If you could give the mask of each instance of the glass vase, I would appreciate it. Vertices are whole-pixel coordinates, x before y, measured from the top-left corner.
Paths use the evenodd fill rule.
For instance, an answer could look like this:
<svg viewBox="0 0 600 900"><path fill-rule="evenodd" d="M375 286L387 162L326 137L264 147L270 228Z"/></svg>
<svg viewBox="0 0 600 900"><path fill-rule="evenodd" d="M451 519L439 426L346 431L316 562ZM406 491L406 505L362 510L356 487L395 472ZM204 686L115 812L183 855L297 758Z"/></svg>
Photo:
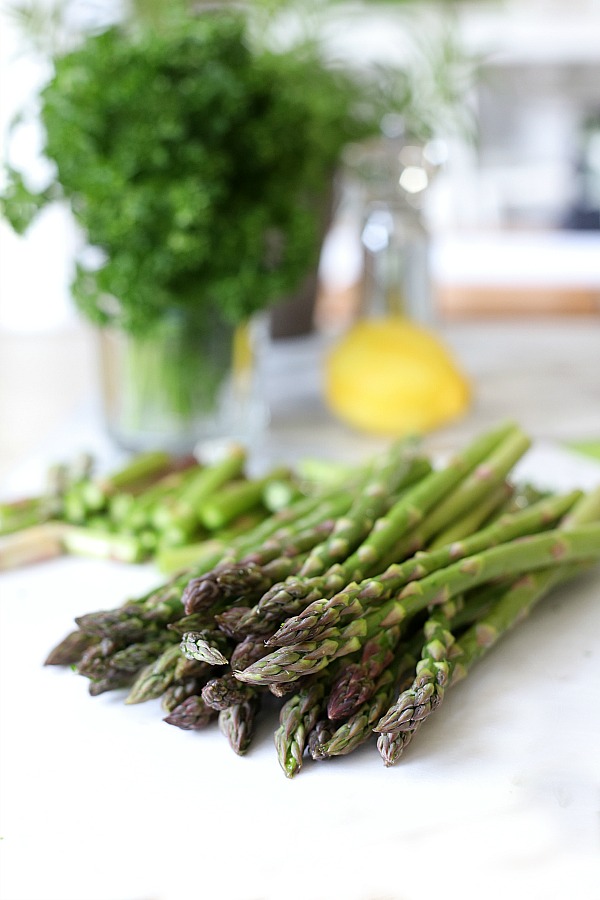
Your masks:
<svg viewBox="0 0 600 900"><path fill-rule="evenodd" d="M141 335L132 335L116 327L103 328L99 334L99 356L102 404L107 431L119 446L133 452L159 448L177 454L190 453L217 443L240 442L248 446L260 436L268 421L268 411L261 382L259 358L268 327L261 317L236 327L216 316L192 320L183 315L171 314Z"/></svg>

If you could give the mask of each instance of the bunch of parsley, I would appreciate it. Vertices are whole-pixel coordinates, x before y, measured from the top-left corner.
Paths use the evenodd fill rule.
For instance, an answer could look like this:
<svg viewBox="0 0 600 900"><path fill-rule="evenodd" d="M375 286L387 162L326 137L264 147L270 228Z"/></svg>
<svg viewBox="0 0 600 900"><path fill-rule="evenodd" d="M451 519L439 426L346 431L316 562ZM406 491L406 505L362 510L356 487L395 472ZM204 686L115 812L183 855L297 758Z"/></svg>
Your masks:
<svg viewBox="0 0 600 900"><path fill-rule="evenodd" d="M291 293L319 257L324 204L342 147L373 132L378 122L367 102L361 104L361 90L347 74L331 69L306 45L279 53L250 47L244 15L229 10L189 16L174 15L159 28L114 24L53 59L53 75L41 94L41 117L46 137L44 154L54 165L55 177L42 193L31 193L19 172L12 169L3 200L3 212L16 230L23 232L40 207L58 197L67 201L88 245L101 251L102 264L91 267L80 257L71 289L79 308L92 321L102 325L112 320L117 307L119 327L132 334L142 334L169 314L180 312L199 323L215 314L234 325Z"/></svg>

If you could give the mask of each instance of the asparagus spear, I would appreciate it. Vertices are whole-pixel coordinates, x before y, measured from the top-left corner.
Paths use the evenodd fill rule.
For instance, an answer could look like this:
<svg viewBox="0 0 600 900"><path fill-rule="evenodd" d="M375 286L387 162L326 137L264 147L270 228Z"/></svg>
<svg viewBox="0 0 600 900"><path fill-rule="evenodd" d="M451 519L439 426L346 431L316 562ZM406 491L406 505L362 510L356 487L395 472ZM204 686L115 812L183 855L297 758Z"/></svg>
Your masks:
<svg viewBox="0 0 600 900"><path fill-rule="evenodd" d="M452 490L504 440L517 435L521 447L524 440L515 425L508 424L477 439L460 454L456 455L443 470L434 471L421 478L412 489L403 492L387 512L373 523L366 538L343 563L332 564L324 575L289 581L273 587L262 599L247 623L249 628L257 630L257 620L263 619L266 613L272 622L274 613L283 619L282 611L287 616L315 600L333 596L346 585L371 573L401 538L420 523L427 512ZM356 504L357 516L364 516L364 506L360 500ZM478 491L482 482L479 478Z"/></svg>
<svg viewBox="0 0 600 900"><path fill-rule="evenodd" d="M403 690L393 707L393 712L388 710L387 715L381 715L375 731L388 731L387 724L393 724L392 730L411 730L440 704L449 681L453 665L451 657L455 640L450 628L456 609L452 600L434 611L424 626L426 642L422 649L421 657L416 667L416 674L412 684Z"/></svg>
<svg viewBox="0 0 600 900"><path fill-rule="evenodd" d="M320 753L320 745L334 732L336 727L325 715L328 694L334 679L349 664L344 660L335 663L328 669L316 676L310 676L292 685L293 695L285 702L280 711L279 726L274 736L278 760L286 776L291 778L301 770L304 751L307 747L313 758L324 758ZM270 689L277 687L287 687L291 685L270 685Z"/></svg>
<svg viewBox="0 0 600 900"><path fill-rule="evenodd" d="M319 720L325 705L328 679L320 679L294 694L283 706L280 712L279 726L274 735L277 756L280 766L287 777L291 778L299 772L302 766L304 752L309 735Z"/></svg>
<svg viewBox="0 0 600 900"><path fill-rule="evenodd" d="M168 646L154 662L143 668L133 684L124 703L131 705L160 697L175 679L176 665L180 655L180 649L176 643Z"/></svg>
<svg viewBox="0 0 600 900"><path fill-rule="evenodd" d="M90 695L96 696L104 692L131 686L142 667L153 665L165 650L166 643L164 637L154 640L132 644L114 653L107 661L106 667L101 677L94 677L89 686Z"/></svg>
<svg viewBox="0 0 600 900"><path fill-rule="evenodd" d="M218 713L218 722L220 730L224 734L235 753L243 756L248 750L255 732L255 723L257 714L260 708L261 702L260 694L255 690L252 696L240 703L229 707Z"/></svg>
<svg viewBox="0 0 600 900"><path fill-rule="evenodd" d="M507 502L514 494L514 487L508 482L504 481L470 509L454 520L444 529L438 532L434 540L428 540L426 536L423 537L423 544L426 543L428 552L444 547L471 535L481 529L499 510L503 510Z"/></svg>
<svg viewBox="0 0 600 900"><path fill-rule="evenodd" d="M259 478L248 479L237 483L230 483L217 493L213 493L198 505L198 516L201 523L207 528L212 531L223 528L241 514L262 505L263 493L270 483L290 478L290 471L284 467L278 467Z"/></svg>
<svg viewBox="0 0 600 900"><path fill-rule="evenodd" d="M505 584L491 583L467 593L466 597L456 597L434 610L423 626L423 630L428 640L423 649L423 655L426 661L421 661L415 690L421 698L429 694L442 697L442 669L447 662L442 653L444 647L449 653L454 639L449 629L460 629L469 624L490 608L506 588ZM354 714L361 705L369 701L377 688L377 680L393 660L399 645L404 638L404 623L400 622L387 628L380 629L365 643L359 660L346 668L331 690L327 710L330 720L344 719ZM416 629L418 636L421 632L420 624Z"/></svg>
<svg viewBox="0 0 600 900"><path fill-rule="evenodd" d="M100 611L79 616L75 620L80 629L88 634L111 637L123 642L139 641L148 635L154 633L163 626L176 621L181 615L183 610L180 598L181 586L174 582L157 591L153 591L136 601L129 601L117 609Z"/></svg>
<svg viewBox="0 0 600 900"><path fill-rule="evenodd" d="M380 733L378 745L382 757L387 767L397 761L415 732L441 702L445 687L453 684L465 676L473 664L496 643L499 638L530 612L534 605L555 586L577 574L580 566L571 562L562 565L527 572L503 590L489 612L477 618L476 622L460 637L456 653L444 656L443 649L438 646L437 651L443 674L438 690L428 693L427 676L423 685L416 685L417 691L402 692L374 729ZM600 488L581 499L563 520L562 527L568 532L583 524L596 521L600 516ZM419 697L418 687L425 687L424 693ZM429 685L434 677L435 673L429 672Z"/></svg>
<svg viewBox="0 0 600 900"><path fill-rule="evenodd" d="M223 633L229 637L235 639L243 640L245 635L240 634L239 628L239 624L250 608L236 604L223 610L222 612L215 614L214 621Z"/></svg>
<svg viewBox="0 0 600 900"><path fill-rule="evenodd" d="M265 649L263 640L261 636L249 635L236 645L231 655L230 664L233 671L242 671L256 661L264 656Z"/></svg>
<svg viewBox="0 0 600 900"><path fill-rule="evenodd" d="M206 662L212 665L226 665L229 661L225 654L230 652L231 646L230 642L222 632L216 629L207 628L202 631L184 633L180 646L180 650L186 658Z"/></svg>
<svg viewBox="0 0 600 900"><path fill-rule="evenodd" d="M181 704L190 697L200 695L206 679L199 677L190 676L190 677L178 679L171 683L165 690L161 698L161 704L164 710L170 714Z"/></svg>
<svg viewBox="0 0 600 900"><path fill-rule="evenodd" d="M426 536L436 535L450 522L454 521L465 513L471 511L485 498L503 484L508 474L529 448L531 444L530 438L520 430L516 429L507 434L466 477L463 483L432 509L426 521Z"/></svg>
<svg viewBox="0 0 600 900"><path fill-rule="evenodd" d="M467 675L474 664L508 631L529 612L538 601L547 594L552 587L572 577L580 570L580 565L566 565L524 574L507 589L492 611L469 629L456 643L456 656L450 662L448 682L450 688ZM389 767L396 763L416 733L433 711L439 707L441 700L429 705L425 702L412 719L408 713L401 698L386 713L373 729L379 733L377 745L385 765Z"/></svg>
<svg viewBox="0 0 600 900"><path fill-rule="evenodd" d="M336 731L336 724L328 718L322 718L317 721L309 734L306 742L310 756L316 761L328 758L322 749L327 743Z"/></svg>
<svg viewBox="0 0 600 900"><path fill-rule="evenodd" d="M79 629L71 632L50 651L44 663L46 665L73 665L79 662L84 652L100 641L99 637L87 634Z"/></svg>
<svg viewBox="0 0 600 900"><path fill-rule="evenodd" d="M224 597L241 596L249 593L261 595L273 584L301 565L304 560L305 552L318 543L332 530L336 519L328 518L296 533L289 533L279 540L273 538L265 542L260 548L238 560L229 562L223 561L213 569L189 581L184 591L182 599L187 613L195 612Z"/></svg>
<svg viewBox="0 0 600 900"><path fill-rule="evenodd" d="M141 491L127 487L125 490L121 489L109 499L108 512L110 520L116 524L121 531L136 533L153 527L152 522L155 509L164 499L177 497L185 492L186 486L197 477L202 468L194 458L190 457L178 462L174 470L172 464L167 473L156 479Z"/></svg>
<svg viewBox="0 0 600 900"><path fill-rule="evenodd" d="M338 519L330 537L314 548L299 573L300 577L312 577L323 573L336 562L346 560L351 553L371 531L376 521L390 509L398 492L418 483L431 472L431 464L424 458L418 455L413 441L401 441L393 444L388 453L375 468L372 476L355 500L349 510L347 516Z"/></svg>
<svg viewBox="0 0 600 900"><path fill-rule="evenodd" d="M249 700L254 694L255 690L251 687L242 683L230 672L216 678L210 679L202 689L202 697L207 704L216 710L220 711Z"/></svg>
<svg viewBox="0 0 600 900"><path fill-rule="evenodd" d="M377 687L377 680L386 669L393 663L402 634L400 626L395 627L378 631L364 646L359 660L345 668L341 675L332 686L327 706L327 716L333 721L346 719L371 698Z"/></svg>
<svg viewBox="0 0 600 900"><path fill-rule="evenodd" d="M370 697L364 701L347 720L336 728L329 728L326 733L322 733L319 745L312 748L319 759L348 754L373 736L373 728L389 705L391 699L397 689L398 683L404 684L407 679L411 680L420 641L414 638L401 653L397 654L392 665L385 669L380 676Z"/></svg>
<svg viewBox="0 0 600 900"><path fill-rule="evenodd" d="M197 530L199 523L199 510L204 502L226 484L241 474L246 460L246 454L242 447L236 447L223 460L204 466L186 486L185 492L170 502L166 499L155 507L152 519L154 526L161 531L177 528L181 531L182 542Z"/></svg>
<svg viewBox="0 0 600 900"><path fill-rule="evenodd" d="M217 718L218 714L216 710L208 706L200 695L190 695L173 709L163 721L184 730L199 730L204 728L212 721Z"/></svg>
<svg viewBox="0 0 600 900"><path fill-rule="evenodd" d="M380 606L409 583L444 568L456 560L468 557L492 547L523 536L536 533L558 521L582 496L579 490L568 494L543 500L524 511L501 517L489 526L464 539L427 553L419 553L404 562L390 565L382 574L358 583L349 583L345 589L328 599L321 598L310 604L294 618L289 618L269 640L271 646L292 646L297 642L316 639L321 632L342 621L350 621L363 615L374 606Z"/></svg>
<svg viewBox="0 0 600 900"><path fill-rule="evenodd" d="M430 604L440 604L473 587L500 577L516 576L535 569L572 562L589 562L600 557L600 523L576 527L569 531L559 529L505 543L464 559L419 580L410 582L398 596L363 618L356 619L344 628L332 627L318 639L301 643L291 648L282 648L268 655L237 675L240 680L256 684L291 681L326 667L332 659L358 649L381 628L385 629L407 621Z"/></svg>
<svg viewBox="0 0 600 900"><path fill-rule="evenodd" d="M26 497L0 504L0 535L7 535L41 523L50 517L46 514L43 497Z"/></svg>
<svg viewBox="0 0 600 900"><path fill-rule="evenodd" d="M109 668L111 658L123 645L111 639L105 637L91 645L84 651L77 664L77 669L78 673L93 680L97 680L104 677Z"/></svg>
<svg viewBox="0 0 600 900"><path fill-rule="evenodd" d="M68 526L62 522L50 521L43 524L31 526L23 530L12 532L0 537L0 571L7 570L30 564L44 561L64 555L63 535Z"/></svg>

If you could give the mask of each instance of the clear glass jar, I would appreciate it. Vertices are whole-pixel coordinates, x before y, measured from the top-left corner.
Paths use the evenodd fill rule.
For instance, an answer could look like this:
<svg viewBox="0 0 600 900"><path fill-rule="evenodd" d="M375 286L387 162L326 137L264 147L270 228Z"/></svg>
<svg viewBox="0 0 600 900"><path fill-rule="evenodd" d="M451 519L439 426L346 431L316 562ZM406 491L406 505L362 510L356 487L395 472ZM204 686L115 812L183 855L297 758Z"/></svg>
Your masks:
<svg viewBox="0 0 600 900"><path fill-rule="evenodd" d="M268 411L261 383L259 359L262 343L267 338L266 320L259 317L237 328L219 318L191 321L183 315L174 314L166 317L151 330L139 336L129 334L116 327L102 328L99 333L99 356L103 412L108 433L120 447L133 452L159 448L175 453L189 453L200 447L217 442L239 441L247 445L255 441L265 429L268 421Z"/></svg>
<svg viewBox="0 0 600 900"><path fill-rule="evenodd" d="M418 213L396 198L390 198L384 201L371 200L365 207L361 241L363 248L363 267L362 298L363 312L369 315L402 314L416 322L427 323L431 321L433 308L429 258L430 248L429 234L425 228Z"/></svg>
<svg viewBox="0 0 600 900"><path fill-rule="evenodd" d="M351 190L360 208L360 235L363 258L361 314L367 316L402 314L418 323L430 324L434 317L434 310L430 261L430 235L423 216L425 197L437 167L428 161L427 146L409 142L403 137L399 139L382 137L376 141L356 147L348 155L346 173L352 184Z"/></svg>

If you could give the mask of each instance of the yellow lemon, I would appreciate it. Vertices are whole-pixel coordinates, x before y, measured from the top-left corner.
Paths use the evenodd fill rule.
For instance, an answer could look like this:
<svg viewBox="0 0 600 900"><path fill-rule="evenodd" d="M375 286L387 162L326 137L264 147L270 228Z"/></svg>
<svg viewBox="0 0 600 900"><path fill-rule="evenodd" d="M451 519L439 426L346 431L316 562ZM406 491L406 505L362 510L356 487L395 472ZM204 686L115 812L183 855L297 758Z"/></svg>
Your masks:
<svg viewBox="0 0 600 900"><path fill-rule="evenodd" d="M442 342L432 332L401 317L390 317L381 319L365 319L355 324L333 349L325 361L324 384L325 400L334 414L355 428L383 436L400 436L407 433L430 431L463 414L469 406L471 392L469 383Z"/></svg>

